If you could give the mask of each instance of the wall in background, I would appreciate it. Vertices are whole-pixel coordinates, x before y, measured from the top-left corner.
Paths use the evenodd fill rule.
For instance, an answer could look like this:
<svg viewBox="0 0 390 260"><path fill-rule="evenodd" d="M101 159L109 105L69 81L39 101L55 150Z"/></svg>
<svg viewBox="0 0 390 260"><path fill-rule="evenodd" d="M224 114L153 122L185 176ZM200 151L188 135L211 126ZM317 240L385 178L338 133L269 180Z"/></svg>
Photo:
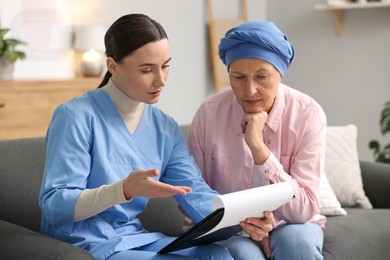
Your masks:
<svg viewBox="0 0 390 260"><path fill-rule="evenodd" d="M324 3L320 0L312 1L295 1L273 0L268 2L267 18L275 22L288 36L296 51L296 59L283 80L287 84L312 96L321 104L327 115L329 125L343 125L352 123L358 126L358 148L360 159L373 161L373 156L368 147L369 140L376 139L387 145L389 140L380 135L379 126L380 113L386 101L390 101L390 8L377 8L345 11L343 33L341 37L336 36L334 23L330 14L326 11L315 11L313 7L315 3Z"/></svg>
<svg viewBox="0 0 390 260"><path fill-rule="evenodd" d="M343 125L352 123L358 126L358 150L361 159L373 160L372 152L368 148L368 143L372 138L388 144L388 136L382 137L379 130L379 115L385 102L390 100L390 8L377 8L346 11L344 18L344 31L341 37L336 37L334 22L328 11L314 11L314 4L326 2L322 0L302 1L264 0L248 0L250 20L272 20L288 35L296 50L296 58L292 67L287 71L283 82L314 97L323 107L327 115L329 125ZM212 75L208 45L207 12L205 0L145 0L141 1L131 0L116 0L115 4L107 0L68 0L71 6L72 22L75 26L89 24L102 24L108 26L122 15L137 12L145 13L160 22L168 33L171 43L172 58L170 78L157 106L172 116L180 123L190 123L198 107L205 98L213 93ZM239 12L239 0L214 0L215 17L220 18L235 17ZM0 0L7 2L13 0Z"/></svg>

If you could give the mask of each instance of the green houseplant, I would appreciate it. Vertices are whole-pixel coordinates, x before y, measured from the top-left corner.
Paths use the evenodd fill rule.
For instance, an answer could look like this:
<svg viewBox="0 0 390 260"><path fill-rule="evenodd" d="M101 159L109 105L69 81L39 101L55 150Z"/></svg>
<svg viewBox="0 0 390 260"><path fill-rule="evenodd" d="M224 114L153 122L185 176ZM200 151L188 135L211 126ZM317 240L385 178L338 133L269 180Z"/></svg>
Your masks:
<svg viewBox="0 0 390 260"><path fill-rule="evenodd" d="M377 162L390 163L390 143L382 147L380 143L376 140L371 140L369 143L369 148L374 151L373 152L374 155ZM381 133L383 136L390 132L390 101L386 103L385 103L384 107L381 113L380 121Z"/></svg>
<svg viewBox="0 0 390 260"><path fill-rule="evenodd" d="M14 38L5 38L5 35L11 30L8 28L0 28L0 79L4 80L8 80L12 79L13 69L14 64L18 59L22 60L26 57L25 53L16 49L17 45L26 44L22 41Z"/></svg>

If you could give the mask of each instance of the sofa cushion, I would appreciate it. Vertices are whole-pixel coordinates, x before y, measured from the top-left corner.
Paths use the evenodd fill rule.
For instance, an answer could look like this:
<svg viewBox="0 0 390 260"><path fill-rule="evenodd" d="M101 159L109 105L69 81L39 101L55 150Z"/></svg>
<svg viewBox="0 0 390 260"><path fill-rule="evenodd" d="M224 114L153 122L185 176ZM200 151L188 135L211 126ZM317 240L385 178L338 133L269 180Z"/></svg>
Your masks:
<svg viewBox="0 0 390 260"><path fill-rule="evenodd" d="M351 124L344 126L327 126L326 142L325 169L329 182L342 206L368 208L372 208L372 206L364 191L359 163L357 148L357 127Z"/></svg>
<svg viewBox="0 0 390 260"><path fill-rule="evenodd" d="M390 237L390 210L386 209L372 209L350 208L346 208L347 216L338 216L328 217L324 234L325 236L324 241L323 254L326 260L332 260L349 259L360 260L372 259L379 260L388 260L390 255L389 239Z"/></svg>
<svg viewBox="0 0 390 260"><path fill-rule="evenodd" d="M28 259L32 260L51 259L71 260L82 259L93 259L93 257L85 250L55 239L5 221L0 220L0 228L1 232L0 239L0 259Z"/></svg>

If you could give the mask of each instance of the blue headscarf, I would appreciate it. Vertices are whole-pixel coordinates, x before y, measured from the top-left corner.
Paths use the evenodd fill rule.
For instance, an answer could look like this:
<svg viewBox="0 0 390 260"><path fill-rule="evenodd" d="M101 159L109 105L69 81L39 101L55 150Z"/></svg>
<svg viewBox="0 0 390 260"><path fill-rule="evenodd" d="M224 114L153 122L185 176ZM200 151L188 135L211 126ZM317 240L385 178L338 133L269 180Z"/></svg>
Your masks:
<svg viewBox="0 0 390 260"><path fill-rule="evenodd" d="M219 47L219 56L228 69L231 63L236 60L243 58L255 58L263 60L273 65L280 73L282 77L289 66L290 66L294 58L294 49L284 33L283 33L276 27L274 23L265 21L251 21L237 26L229 30L221 40Z"/></svg>

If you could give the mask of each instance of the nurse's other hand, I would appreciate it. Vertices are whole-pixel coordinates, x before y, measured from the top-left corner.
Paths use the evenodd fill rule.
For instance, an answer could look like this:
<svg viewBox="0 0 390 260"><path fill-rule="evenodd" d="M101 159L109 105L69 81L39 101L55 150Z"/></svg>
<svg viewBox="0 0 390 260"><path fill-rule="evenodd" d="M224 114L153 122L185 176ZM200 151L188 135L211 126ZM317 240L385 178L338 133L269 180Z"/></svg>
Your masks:
<svg viewBox="0 0 390 260"><path fill-rule="evenodd" d="M159 181L152 178L158 176L160 170L156 169L151 169L149 170L138 170L129 174L129 176L123 180L123 189L124 195L127 200L130 200L132 196L140 196L152 198L163 197L167 197L178 194L185 195L189 192L191 192L191 188L186 186L173 186Z"/></svg>

